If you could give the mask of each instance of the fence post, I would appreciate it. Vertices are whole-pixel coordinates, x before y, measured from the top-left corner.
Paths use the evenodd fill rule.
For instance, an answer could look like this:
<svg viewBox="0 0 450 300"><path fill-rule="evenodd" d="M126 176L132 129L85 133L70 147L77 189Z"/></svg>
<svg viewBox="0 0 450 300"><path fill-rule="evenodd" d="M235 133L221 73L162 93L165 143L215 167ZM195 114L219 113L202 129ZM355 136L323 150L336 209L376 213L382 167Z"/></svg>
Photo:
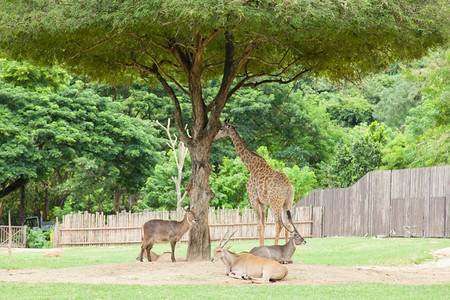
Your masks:
<svg viewBox="0 0 450 300"><path fill-rule="evenodd" d="M9 235L8 250L8 254L11 255L12 238L12 233L11 220L10 209L8 212L8 217L9 231Z"/></svg>
<svg viewBox="0 0 450 300"><path fill-rule="evenodd" d="M56 217L55 229L54 234L54 248L59 248L59 234L58 217Z"/></svg>
<svg viewBox="0 0 450 300"><path fill-rule="evenodd" d="M23 245L26 249L27 232L27 226L25 226L27 225L23 226Z"/></svg>

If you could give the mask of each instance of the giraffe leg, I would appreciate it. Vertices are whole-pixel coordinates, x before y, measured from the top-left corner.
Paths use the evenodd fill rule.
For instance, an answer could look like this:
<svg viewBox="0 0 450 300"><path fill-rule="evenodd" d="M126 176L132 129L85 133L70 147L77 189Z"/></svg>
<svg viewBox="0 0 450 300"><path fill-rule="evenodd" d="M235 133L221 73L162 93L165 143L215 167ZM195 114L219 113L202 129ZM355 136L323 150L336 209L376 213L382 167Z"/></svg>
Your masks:
<svg viewBox="0 0 450 300"><path fill-rule="evenodd" d="M259 240L261 246L264 245L265 229L265 206L260 204L256 204L254 208L254 210L256 214L257 220L257 224Z"/></svg>
<svg viewBox="0 0 450 300"><path fill-rule="evenodd" d="M281 219L279 218L275 218L275 223L276 229L275 227L276 231L275 240L274 244L277 245L278 245L278 243L280 235L282 228Z"/></svg>
<svg viewBox="0 0 450 300"><path fill-rule="evenodd" d="M289 190L288 188L287 192L286 197L284 202L282 211L283 215L282 218L287 221L285 221L285 225L291 230L293 229L290 222L288 220L287 215L287 211L290 210L292 215L292 211L291 211L294 199L295 191L295 190L291 183ZM290 232L287 230L285 230L286 234L286 242L288 241L290 236Z"/></svg>
<svg viewBox="0 0 450 300"><path fill-rule="evenodd" d="M255 183L252 179L252 177L250 177L249 181L248 181L246 186L248 194L249 194L249 199L253 209L256 215L258 232L259 240L261 246L264 245L265 225L265 217L266 205L262 204L260 201L259 202L257 189L254 188Z"/></svg>
<svg viewBox="0 0 450 300"><path fill-rule="evenodd" d="M283 227L281 221L281 212L282 210L281 205L277 204L280 202L275 200L276 201L272 201L272 203L271 208L274 216L275 226L275 239L274 244L277 245L278 245L280 234Z"/></svg>
<svg viewBox="0 0 450 300"><path fill-rule="evenodd" d="M262 217L261 218L261 232L259 237L260 243L260 245L264 245L265 231L265 220L266 206L261 204L260 207Z"/></svg>

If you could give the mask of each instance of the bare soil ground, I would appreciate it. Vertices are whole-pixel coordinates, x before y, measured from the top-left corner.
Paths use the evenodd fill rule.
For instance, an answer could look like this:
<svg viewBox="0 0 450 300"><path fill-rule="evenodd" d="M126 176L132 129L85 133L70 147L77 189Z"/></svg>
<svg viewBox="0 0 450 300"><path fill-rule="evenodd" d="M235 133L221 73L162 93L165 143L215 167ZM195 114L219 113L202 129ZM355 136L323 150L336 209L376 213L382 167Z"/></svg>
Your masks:
<svg viewBox="0 0 450 300"><path fill-rule="evenodd" d="M242 285L250 282L231 278L225 275L225 268L222 262L211 263L206 261L196 262L180 262L158 261L151 263L145 262L109 264L55 269L22 269L16 270L0 269L0 281L10 281L36 283L41 282L76 283L108 284L169 285L173 284L206 285ZM396 267L374 266L347 267L339 266L312 265L297 263L287 265L289 272L285 279L274 284L277 285L315 285L349 283L367 283L372 282L416 285L421 284L435 284L450 283L450 247L433 253L439 260L423 264Z"/></svg>

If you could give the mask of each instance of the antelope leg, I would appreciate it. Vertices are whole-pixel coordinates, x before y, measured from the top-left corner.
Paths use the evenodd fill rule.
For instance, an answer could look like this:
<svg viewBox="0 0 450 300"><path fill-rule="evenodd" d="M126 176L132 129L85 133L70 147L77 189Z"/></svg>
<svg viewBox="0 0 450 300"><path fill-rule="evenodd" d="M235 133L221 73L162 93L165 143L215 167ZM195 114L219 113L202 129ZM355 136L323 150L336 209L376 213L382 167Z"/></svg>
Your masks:
<svg viewBox="0 0 450 300"><path fill-rule="evenodd" d="M251 278L248 275L241 273L233 271L234 272L229 272L227 275L230 277L238 279L242 279L246 280Z"/></svg>
<svg viewBox="0 0 450 300"><path fill-rule="evenodd" d="M262 277L260 278L250 278L252 283L263 284L269 283L270 281L265 279Z"/></svg>

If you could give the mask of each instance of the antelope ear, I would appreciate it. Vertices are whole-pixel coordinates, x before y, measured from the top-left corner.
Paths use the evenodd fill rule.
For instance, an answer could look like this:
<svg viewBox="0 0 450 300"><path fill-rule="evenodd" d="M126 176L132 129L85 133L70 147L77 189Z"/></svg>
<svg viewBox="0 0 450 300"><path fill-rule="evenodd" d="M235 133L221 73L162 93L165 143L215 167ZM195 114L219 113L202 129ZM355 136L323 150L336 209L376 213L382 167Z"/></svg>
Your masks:
<svg viewBox="0 0 450 300"><path fill-rule="evenodd" d="M186 211L188 210L188 206L186 206L183 208L185 212Z"/></svg>
<svg viewBox="0 0 450 300"><path fill-rule="evenodd" d="M223 249L228 250L232 247L230 246L226 247Z"/></svg>

